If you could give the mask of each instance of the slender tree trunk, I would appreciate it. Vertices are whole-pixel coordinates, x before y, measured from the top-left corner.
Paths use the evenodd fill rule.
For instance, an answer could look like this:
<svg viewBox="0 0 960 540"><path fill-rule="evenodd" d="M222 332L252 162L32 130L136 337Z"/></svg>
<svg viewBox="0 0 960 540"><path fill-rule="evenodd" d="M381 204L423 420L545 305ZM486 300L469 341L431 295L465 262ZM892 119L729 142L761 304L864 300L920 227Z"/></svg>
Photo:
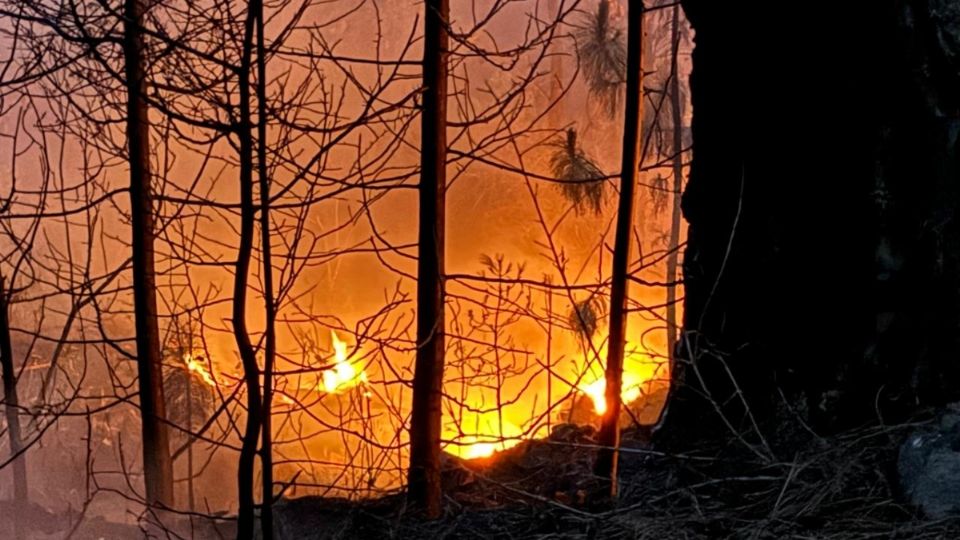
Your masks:
<svg viewBox="0 0 960 540"><path fill-rule="evenodd" d="M17 391L17 378L12 353L12 345L9 321L8 300L4 279L0 276L0 364L4 393L5 413L11 456L16 456L23 451L21 435L19 412L19 401ZM28 501L26 461L26 455L19 455L12 463L13 486L14 490L13 501L16 506L25 507ZM24 524L20 518L20 513L16 511L13 517L15 538L25 538Z"/></svg>
<svg viewBox="0 0 960 540"><path fill-rule="evenodd" d="M548 97L548 105L552 107L549 116L549 127L554 128L558 128L563 124L564 118L564 111L561 103L558 103L563 82L563 57L558 50L553 52L551 59L550 77L547 79L549 84ZM548 0L548 20L553 20L553 17L557 17L559 13L559 0ZM554 34L555 38L559 35L559 31Z"/></svg>
<svg viewBox="0 0 960 540"><path fill-rule="evenodd" d="M596 474L609 481L609 495L615 498L617 494L617 471L623 361L625 352L628 297L628 269L631 251L631 235L633 222L635 186L639 170L643 107L642 83L643 29L643 0L630 0L628 14L628 54L624 128L622 148L621 181L612 270L611 298L607 364L605 373L606 385L605 394L607 410L602 419L598 439L599 445L603 447L599 452L595 466Z"/></svg>
<svg viewBox="0 0 960 540"><path fill-rule="evenodd" d="M672 283L676 280L679 255L678 251L681 223L681 195L683 187L683 143L680 74L679 70L680 28L680 5L675 5L673 11L672 29L671 78L671 100L673 131L673 151L674 155L671 224L669 242L669 253L667 259L667 297L666 302L667 342L669 365L673 368L678 331L676 300L677 287Z"/></svg>
<svg viewBox="0 0 960 540"><path fill-rule="evenodd" d="M440 446L442 411L441 407L445 341L444 294L443 286L445 226L447 62L448 52L447 24L449 12L448 0L426 0L421 127L421 174L419 190L419 227L417 348L413 386L413 399L410 434L411 448L408 476L408 488L411 504L430 518L440 517L442 499L440 477Z"/></svg>
<svg viewBox="0 0 960 540"><path fill-rule="evenodd" d="M264 40L264 16L262 3L256 13L257 21L257 83L256 87L258 119L257 130L257 164L260 193L260 223L263 282L265 310L265 336L262 427L261 432L262 498L261 520L262 540L273 540L273 522L272 507L273 491L271 402L272 398L272 381L276 352L275 326L276 310L273 288L273 277L269 206L270 190L266 159L267 114L266 83L266 60Z"/></svg>
<svg viewBox="0 0 960 540"><path fill-rule="evenodd" d="M192 434L194 428L192 420L193 416L192 390L193 384L193 374L188 371L186 391L187 426L189 430L187 446L187 455L188 507L189 512L195 511L194 463L193 446L194 440Z"/></svg>
<svg viewBox="0 0 960 540"><path fill-rule="evenodd" d="M173 477L162 385L162 360L157 312L154 255L155 219L151 198L151 178L148 107L146 100L146 87L141 26L145 8L144 0L125 0L124 41L127 100L127 132L129 159L132 236L132 271L140 406L142 419L142 439L146 500L149 505L173 506Z"/></svg>
<svg viewBox="0 0 960 540"><path fill-rule="evenodd" d="M232 320L234 335L241 358L247 395L247 415L238 464L238 495L239 501L237 539L249 540L254 537L254 472L258 441L262 424L262 407L258 365L255 350L249 336L245 318L248 283L253 244L256 207L253 194L253 142L250 83L255 20L262 7L260 0L251 0L248 4L248 12L245 26L240 67L238 74L239 100L239 116L237 125L239 145L240 237L235 272Z"/></svg>

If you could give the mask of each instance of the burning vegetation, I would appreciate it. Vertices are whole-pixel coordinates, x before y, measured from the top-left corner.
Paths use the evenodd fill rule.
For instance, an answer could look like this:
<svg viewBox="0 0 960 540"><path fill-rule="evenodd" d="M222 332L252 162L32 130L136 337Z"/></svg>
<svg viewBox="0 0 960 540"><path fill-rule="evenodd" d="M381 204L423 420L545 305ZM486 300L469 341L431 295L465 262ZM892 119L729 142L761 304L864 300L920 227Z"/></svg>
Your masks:
<svg viewBox="0 0 960 540"><path fill-rule="evenodd" d="M754 27L734 2L657 0L0 0L0 303L0 478L0 539L92 538L618 538L957 537L960 416L943 405L959 398L960 240L957 231L958 9L947 0L887 1L864 22L843 2L826 14L804 9ZM812 323L844 344L822 352L806 350ZM781 62L761 63L750 48L780 45ZM840 159L835 172L810 155Z"/></svg>
<svg viewBox="0 0 960 540"><path fill-rule="evenodd" d="M306 495L369 502L406 494L412 513L437 518L450 463L495 464L539 445L546 448L572 429L601 430L592 444L615 450L602 435L656 424L669 387L671 349L667 331L680 323L677 262L686 231L662 209L678 207L689 156L689 104L672 81L685 81L692 36L675 3L642 8L614 0L483 0L450 6L447 0L416 2L416 10L397 2L224 1L31 2L0 0L0 39L10 53L0 67L3 150L2 283L5 462L14 480L0 494L17 508L80 508L61 529L106 534L105 524L177 530L203 515L245 538L273 535L273 502ZM53 486L43 463L52 447L71 473ZM30 538L26 520L14 520L13 536ZM654 180L674 173L672 187ZM603 474L616 485L616 468Z"/></svg>
<svg viewBox="0 0 960 540"><path fill-rule="evenodd" d="M676 203L685 172L689 104L673 95L681 123L658 109L626 111L628 4L609 1L479 1L462 6L431 0L412 11L393 2L335 2L324 8L308 2L143 2L74 4L2 1L3 40L12 53L5 63L3 129L10 144L4 176L4 279L13 357L3 373L26 399L5 398L10 450L57 444L88 466L68 490L37 489L0 495L53 507L64 503L121 523L130 519L101 509L115 492L148 507L237 514L240 536L252 534L254 510L268 524L271 498L314 495L374 500L409 486L413 504L433 513L439 458L487 461L571 425L598 426L611 410L604 366L611 350L625 350L616 426L656 422L669 382L667 327L678 325L679 311L665 312L666 290L680 287L665 272L681 248L684 231L650 204L656 197ZM624 304L629 322L622 343L608 343L611 280L616 228L631 228L627 262L630 279L659 285L635 286ZM625 181L639 186L637 210L617 213L623 126L646 130L639 169ZM669 54L634 58L668 97L670 79L684 80L691 37L681 19L677 69ZM671 6L665 5L647 16L645 46L670 41ZM12 465L32 477L45 476L28 451ZM677 189L654 186L653 178L670 171L679 162ZM658 142L672 129L681 133L677 149ZM424 390L427 363L435 368L437 388ZM440 296L429 310L419 290ZM411 189L420 194L419 215L412 209ZM449 43L450 54L433 54L437 43ZM37 171L15 166L28 161L45 164Z"/></svg>
<svg viewBox="0 0 960 540"><path fill-rule="evenodd" d="M366 383L367 377L365 372L353 365L348 355L346 342L340 340L335 331L331 330L331 342L334 352L333 365L322 372L322 383L318 389L327 393L339 393Z"/></svg>

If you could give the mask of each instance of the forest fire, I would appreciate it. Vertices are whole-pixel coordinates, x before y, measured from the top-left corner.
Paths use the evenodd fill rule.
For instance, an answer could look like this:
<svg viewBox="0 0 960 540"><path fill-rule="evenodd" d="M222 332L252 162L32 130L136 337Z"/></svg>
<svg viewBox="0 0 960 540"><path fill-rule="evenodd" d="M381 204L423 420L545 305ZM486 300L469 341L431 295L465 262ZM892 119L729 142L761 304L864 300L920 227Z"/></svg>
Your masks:
<svg viewBox="0 0 960 540"><path fill-rule="evenodd" d="M595 412L599 415L603 415L607 411L607 406L605 394L606 384L606 379L601 377L593 382L588 384L581 383L577 388L581 392L592 400ZM629 404L640 398L643 392L642 386L649 381L638 374L633 372L627 371L623 373L621 396L622 403Z"/></svg>
<svg viewBox="0 0 960 540"><path fill-rule="evenodd" d="M189 372L197 377L205 384L211 387L216 387L217 383L213 375L210 371L202 356L196 356L191 353L187 353L183 356L183 360Z"/></svg>
<svg viewBox="0 0 960 540"><path fill-rule="evenodd" d="M509 449L519 444L523 440L519 438L503 438L496 434L491 433L489 434L471 435L464 437L455 445L448 446L446 450L450 453L467 460L488 458L497 452Z"/></svg>
<svg viewBox="0 0 960 540"><path fill-rule="evenodd" d="M535 421L529 414L519 417L505 407L500 410L486 406L474 394L465 410L455 421L451 419L444 430L445 451L462 459L483 459L516 446L525 440L543 439L550 434L543 426L527 430L517 427ZM299 387L303 390L326 394L342 394L369 383L368 373L355 362L349 350L349 344L331 329L330 341L333 352L332 363L324 366L314 386ZM628 357L627 365L624 371L621 398L625 406L639 401L657 376L656 369L661 364L634 350ZM605 392L606 382L601 370L586 370L585 380L570 388L574 393L588 397L592 406L593 417L578 417L576 423L593 422L607 411ZM185 353L182 358L185 366L191 375L209 387L216 387L221 384L204 355L197 353ZM281 408L288 408L298 402L280 391L276 405ZM585 367L575 367L571 377L584 372ZM532 403L522 400L520 409L527 409ZM606 347L598 348L598 356L603 356ZM369 398L372 394L365 390L364 395ZM505 419L503 415L508 415L513 421ZM278 379L274 384L282 384Z"/></svg>
<svg viewBox="0 0 960 540"><path fill-rule="evenodd" d="M347 343L341 340L335 331L331 330L331 341L334 351L334 364L332 368L323 371L320 389L327 393L339 393L367 382L367 375L362 369L358 370L351 362L347 350Z"/></svg>
<svg viewBox="0 0 960 540"><path fill-rule="evenodd" d="M662 406L669 383L665 357L679 327L682 289L677 275L686 233L678 207L690 155L688 95L681 91L692 41L675 3L633 19L624 0L559 0L395 2L180 2L133 0L114 10L105 1L65 8L56 0L0 1L10 55L0 60L3 95L24 94L0 104L1 132L16 159L50 167L0 167L0 237L8 238L0 258L0 287L9 284L13 330L55 348L48 352L14 344L19 358L0 353L6 375L0 433L0 464L19 459L17 448L72 444L70 457L95 456L105 470L130 470L130 479L103 498L123 495L123 520L154 504L195 513L203 506L235 516L240 538L250 539L257 507L263 525L275 499L308 495L360 500L404 490L432 495L412 506L437 507L436 486L418 485L450 457L496 464L573 428L596 434L598 424L646 423ZM32 409L55 412L78 429L103 430L103 438L8 426ZM623 415L610 415L603 369L609 355L622 382ZM62 493L76 509L91 502L81 498L102 474L94 470ZM122 432L142 452L133 468L110 437ZM61 400L66 395L97 395L104 403L85 412ZM663 108L644 108L644 89L657 89ZM7 397L19 382L22 396L43 390L26 404ZM34 277L22 268L68 269ZM34 321L23 316L52 306L57 309ZM607 334L626 350L607 351ZM630 134L643 145L616 144ZM632 32L651 53L625 39Z"/></svg>
<svg viewBox="0 0 960 540"><path fill-rule="evenodd" d="M452 442L445 447L446 452L466 460L487 458L498 452L511 448L519 444L523 439L537 438L533 436L524 436L523 430L509 421L502 418L502 411L494 410L488 410L481 413L467 412L459 420L458 425L449 424L444 437ZM471 407L477 410L481 407Z"/></svg>
<svg viewBox="0 0 960 540"><path fill-rule="evenodd" d="M960 157L960 0L843 2L779 10L703 0L196 0L0 0L0 195L0 539L97 538L471 538L960 537L958 420L960 339ZM810 321L841 345L808 351Z"/></svg>
<svg viewBox="0 0 960 540"><path fill-rule="evenodd" d="M496 452L505 448L501 443L479 442L478 437L470 436L465 439L466 443L463 448L459 453L460 457L467 459L480 459L488 457L492 455Z"/></svg>
<svg viewBox="0 0 960 540"><path fill-rule="evenodd" d="M533 412L537 406L537 398L533 393L527 394L512 407L504 405L499 408L493 403L483 401L482 391L476 389L466 401L464 410L450 418L445 425L444 439L449 441L444 450L463 459L482 459L515 446L525 440L546 439L550 434L550 424ZM649 353L629 344L630 349L622 375L621 399L624 406L633 409L634 415L623 414L622 421L626 422L629 415L634 421L648 420L651 414L658 413L661 405L657 391L665 386L668 379L664 363ZM571 372L555 374L560 378L570 381L564 402L551 416L559 423L596 424L607 411L605 392L606 382L601 367L582 360L570 366ZM605 358L606 347L597 345L596 357ZM448 383L445 388L447 394L454 395L455 385Z"/></svg>

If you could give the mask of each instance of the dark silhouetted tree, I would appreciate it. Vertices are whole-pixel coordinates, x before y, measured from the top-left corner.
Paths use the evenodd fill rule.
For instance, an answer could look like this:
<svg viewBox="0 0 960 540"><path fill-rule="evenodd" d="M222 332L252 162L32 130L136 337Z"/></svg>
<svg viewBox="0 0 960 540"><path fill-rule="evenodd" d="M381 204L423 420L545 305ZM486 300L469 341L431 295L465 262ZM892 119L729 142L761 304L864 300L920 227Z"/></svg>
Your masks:
<svg viewBox="0 0 960 540"><path fill-rule="evenodd" d="M0 275L0 370L2 370L3 396L7 433L10 446L10 453L13 460L12 465L13 487L13 502L22 508L28 503L26 457L22 453L24 449L21 437L20 420L20 406L17 390L17 375L12 355L12 345L11 330L9 320L9 292L6 287L4 278ZM12 516L15 529L15 535L19 538L23 537L22 522L18 515Z"/></svg>
<svg viewBox="0 0 960 540"><path fill-rule="evenodd" d="M682 102L679 66L679 55L681 36L680 6L678 4L673 7L671 34L672 43L671 62L670 94L673 135L672 151L673 155L673 185L670 191L671 205L671 215L667 261L667 271L666 280L667 284L666 313L668 356L672 367L674 361L674 351L677 340L679 322L677 318L677 287L675 283L677 275L681 221L681 195L683 187L683 145Z"/></svg>
<svg viewBox="0 0 960 540"><path fill-rule="evenodd" d="M444 290L446 157L446 137L449 0L427 0L425 4L422 110L421 115L421 170L419 190L419 243L417 301L417 341L410 434L411 445L408 478L408 491L411 502L429 518L440 517L442 498L440 473L443 375L445 343Z"/></svg>
<svg viewBox="0 0 960 540"><path fill-rule="evenodd" d="M601 446L595 466L596 473L609 481L609 495L614 498L617 494L618 450L620 434L619 425L623 365L626 341L628 294L628 277L634 207L634 192L639 172L643 109L642 72L644 6L642 0L630 0L628 11L628 43L625 112L622 148L621 175L619 200L613 257L607 363L605 369L607 409L602 419L598 439Z"/></svg>
<svg viewBox="0 0 960 540"><path fill-rule="evenodd" d="M252 257L256 211L254 196L254 138L251 105L251 81L255 25L262 8L261 0L250 0L245 21L239 69L237 71L239 102L239 114L235 128L239 142L239 172L240 214L239 241L235 270L232 322L234 337L240 354L247 396L247 411L238 466L238 494L239 502L237 539L253 539L255 533L254 496L255 463L262 424L262 394L260 380L260 369L257 361L256 350L251 340L246 321L247 294Z"/></svg>
<svg viewBox="0 0 960 540"><path fill-rule="evenodd" d="M124 44L127 105L126 127L130 176L130 190L133 263L132 267L139 393L142 422L143 457L145 493L148 504L173 505L173 476L162 386L162 359L158 321L154 254L155 218L151 194L150 127L146 94L146 78L142 24L145 14L146 3L141 0L126 0L124 4Z"/></svg>

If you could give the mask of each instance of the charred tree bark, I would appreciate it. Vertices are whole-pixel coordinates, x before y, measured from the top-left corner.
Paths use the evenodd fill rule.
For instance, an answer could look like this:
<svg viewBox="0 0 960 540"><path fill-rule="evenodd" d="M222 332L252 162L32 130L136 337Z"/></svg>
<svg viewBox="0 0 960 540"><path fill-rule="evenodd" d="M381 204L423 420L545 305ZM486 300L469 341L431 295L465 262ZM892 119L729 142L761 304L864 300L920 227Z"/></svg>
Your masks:
<svg viewBox="0 0 960 540"><path fill-rule="evenodd" d="M247 396L247 416L242 440L238 466L238 494L239 502L237 532L237 540L251 540L255 534L254 495L255 462L257 455L257 446L262 426L262 405L259 368L254 347L251 341L245 319L249 276L252 255L256 209L253 190L254 148L250 88L255 27L258 13L263 9L260 0L251 0L248 4L248 11L245 23L240 66L238 71L239 115L236 126L239 145L240 234L235 273L232 310L232 321L234 336L241 359Z"/></svg>
<svg viewBox="0 0 960 540"><path fill-rule="evenodd" d="M677 292L676 280L679 254L679 243L681 224L681 195L683 187L683 135L680 74L679 69L679 52L681 39L680 30L680 4L673 7L671 37L672 41L671 60L671 82L670 87L673 130L673 187L671 191L671 222L668 249L666 282L667 281L666 315L668 358L671 369L675 363L675 353L679 324L676 314Z"/></svg>
<svg viewBox="0 0 960 540"><path fill-rule="evenodd" d="M442 395L445 343L444 291L445 229L447 76L449 0L426 0L424 30L423 83L421 125L421 175L419 189L419 243L417 309L417 341L410 434L411 445L408 478L408 494L412 505L430 518L438 518L442 509L440 469L441 445Z"/></svg>
<svg viewBox="0 0 960 540"><path fill-rule="evenodd" d="M17 390L17 375L12 353L12 341L9 320L9 297L5 285L4 278L0 276L0 367L2 373L4 409L11 455L14 459L11 465L13 481L13 503L24 510L28 502L26 459L21 438L19 401ZM18 513L12 517L14 525L14 533L17 538L25 538L24 524Z"/></svg>
<svg viewBox="0 0 960 540"><path fill-rule="evenodd" d="M139 393L141 416L145 491L147 503L170 507L174 503L172 461L169 450L169 441L162 384L162 360L156 299L155 266L155 219L151 196L152 182L151 178L148 106L146 99L146 82L143 35L141 28L145 7L143 0L126 0L124 6L124 41L127 106L126 126L129 156L132 239L132 269Z"/></svg>
<svg viewBox="0 0 960 540"><path fill-rule="evenodd" d="M601 421L598 442L601 447L595 465L595 473L609 482L609 495L616 498L618 489L618 450L620 435L619 425L623 364L625 352L628 303L629 297L628 271L631 254L635 190L640 163L640 148L642 136L643 101L643 72L642 67L644 6L642 0L631 0L628 7L627 69L624 128L622 146L621 179L612 268L610 319L607 362L605 369L605 397L608 408Z"/></svg>
<svg viewBox="0 0 960 540"><path fill-rule="evenodd" d="M882 1L831 5L828 17L818 11L771 4L765 15L769 24L756 25L743 4L687 0L681 2L696 33L692 80L694 156L682 208L690 226L685 257L685 338L661 440L685 445L731 436L755 446L765 435L773 447L788 430L783 424L799 417L820 433L872 422L901 420L925 408L956 400L960 391L960 196L960 107L960 45L960 7L948 0Z"/></svg>

